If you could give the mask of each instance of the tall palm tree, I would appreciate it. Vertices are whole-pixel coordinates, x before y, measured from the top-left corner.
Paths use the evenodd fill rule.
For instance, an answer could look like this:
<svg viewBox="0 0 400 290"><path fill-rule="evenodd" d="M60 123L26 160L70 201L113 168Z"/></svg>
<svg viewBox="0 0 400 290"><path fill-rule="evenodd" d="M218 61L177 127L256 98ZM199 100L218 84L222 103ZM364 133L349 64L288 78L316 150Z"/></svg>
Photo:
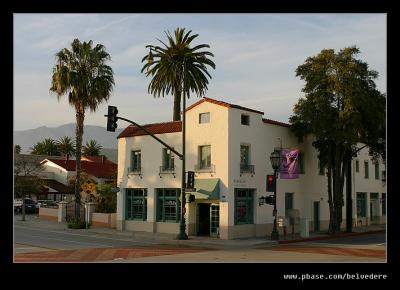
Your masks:
<svg viewBox="0 0 400 290"><path fill-rule="evenodd" d="M54 140L50 138L46 138L42 141L38 142L32 147L31 148L31 154L38 155L58 156L60 156L61 155L59 150L56 144L55 140Z"/></svg>
<svg viewBox="0 0 400 290"><path fill-rule="evenodd" d="M94 140L92 139L90 140L89 140L83 148L83 155L88 156L99 156L100 154L100 152L103 147Z"/></svg>
<svg viewBox="0 0 400 290"><path fill-rule="evenodd" d="M65 136L56 141L56 143L61 154L65 155L63 156L71 155L75 154L75 146L74 142L71 137L67 136Z"/></svg>
<svg viewBox="0 0 400 290"><path fill-rule="evenodd" d="M76 170L75 197L78 207L80 203L80 187L81 159L82 141L85 113L86 109L95 112L99 104L109 99L114 85L113 69L105 63L112 59L103 45L99 44L93 47L92 39L88 42L81 42L75 38L71 44L71 49L64 48L56 54L56 63L53 69L52 81L50 91L56 94L59 101L62 95L68 95L69 104L75 108L76 116ZM76 210L75 218L79 219L79 211Z"/></svg>
<svg viewBox="0 0 400 290"><path fill-rule="evenodd" d="M190 48L191 43L199 34L190 35L191 31L185 32L185 28L177 28L174 33L174 37L169 31L166 33L168 41L168 45L158 39L162 43L164 47L149 45L145 46L150 49L149 54L143 57L142 62L146 62L141 70L142 74L146 69L146 76L151 76L152 78L148 87L148 92L157 97L163 96L170 93L174 95L173 121L181 120L180 111L181 113L181 96L183 88L185 88L185 94L189 96L190 91L195 92L199 97L203 96L208 88L208 81L207 76L212 79L207 69L207 65L215 69L215 63L206 57L215 55L208 51L198 51L201 49L211 47L207 44L201 44ZM182 85L185 79L185 86Z"/></svg>

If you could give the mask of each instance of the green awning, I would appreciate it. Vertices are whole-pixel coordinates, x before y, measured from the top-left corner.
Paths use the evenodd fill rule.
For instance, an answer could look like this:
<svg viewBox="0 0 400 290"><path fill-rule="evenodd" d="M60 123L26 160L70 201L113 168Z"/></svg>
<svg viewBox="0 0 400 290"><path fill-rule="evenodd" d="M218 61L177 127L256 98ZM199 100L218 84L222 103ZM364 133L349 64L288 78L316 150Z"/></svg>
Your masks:
<svg viewBox="0 0 400 290"><path fill-rule="evenodd" d="M196 188L196 192L191 193L194 194L196 199L219 199L220 195L219 184L219 178L210 178L208 179L195 179L194 186Z"/></svg>

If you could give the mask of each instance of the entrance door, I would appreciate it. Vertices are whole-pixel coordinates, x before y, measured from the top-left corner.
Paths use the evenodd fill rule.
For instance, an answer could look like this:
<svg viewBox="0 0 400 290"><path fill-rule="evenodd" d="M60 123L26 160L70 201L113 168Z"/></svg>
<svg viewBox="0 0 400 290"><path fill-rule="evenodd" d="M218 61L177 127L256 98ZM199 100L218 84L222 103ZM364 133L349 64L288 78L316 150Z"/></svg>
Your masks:
<svg viewBox="0 0 400 290"><path fill-rule="evenodd" d="M210 236L215 237L219 237L219 204L211 204L210 209Z"/></svg>
<svg viewBox="0 0 400 290"><path fill-rule="evenodd" d="M210 204L203 203L199 203L201 204L198 204L198 221L197 234L201 236L210 236Z"/></svg>
<svg viewBox="0 0 400 290"><path fill-rule="evenodd" d="M314 211L313 209L314 215L314 231L316 232L320 231L320 202L318 201L316 201L313 203L314 207L313 205Z"/></svg>

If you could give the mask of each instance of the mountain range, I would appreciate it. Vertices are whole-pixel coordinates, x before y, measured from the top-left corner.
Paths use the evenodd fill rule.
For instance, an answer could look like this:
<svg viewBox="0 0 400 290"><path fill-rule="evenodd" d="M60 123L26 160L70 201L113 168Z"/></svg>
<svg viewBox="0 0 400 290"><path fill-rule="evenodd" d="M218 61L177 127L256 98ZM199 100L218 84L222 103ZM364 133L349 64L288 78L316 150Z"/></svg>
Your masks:
<svg viewBox="0 0 400 290"><path fill-rule="evenodd" d="M41 141L46 138L50 138L57 140L64 136L68 136L75 140L75 123L71 123L55 127L51 127L43 126L38 128L26 130L14 131L14 144L17 144L21 146L21 153L30 153L31 149L36 143ZM97 141L97 143L103 146L102 154L106 155L112 161L116 162L117 150L117 137L125 128L118 129L114 132L107 131L105 127L90 125L84 125L83 146L88 140L93 139Z"/></svg>

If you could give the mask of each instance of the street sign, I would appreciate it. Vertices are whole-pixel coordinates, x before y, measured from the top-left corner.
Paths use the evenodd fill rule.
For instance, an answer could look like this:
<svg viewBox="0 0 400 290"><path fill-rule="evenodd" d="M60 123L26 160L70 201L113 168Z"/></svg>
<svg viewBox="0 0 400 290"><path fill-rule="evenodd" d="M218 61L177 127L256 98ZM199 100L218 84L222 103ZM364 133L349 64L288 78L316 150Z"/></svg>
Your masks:
<svg viewBox="0 0 400 290"><path fill-rule="evenodd" d="M185 188L185 192L196 192L196 188Z"/></svg>

